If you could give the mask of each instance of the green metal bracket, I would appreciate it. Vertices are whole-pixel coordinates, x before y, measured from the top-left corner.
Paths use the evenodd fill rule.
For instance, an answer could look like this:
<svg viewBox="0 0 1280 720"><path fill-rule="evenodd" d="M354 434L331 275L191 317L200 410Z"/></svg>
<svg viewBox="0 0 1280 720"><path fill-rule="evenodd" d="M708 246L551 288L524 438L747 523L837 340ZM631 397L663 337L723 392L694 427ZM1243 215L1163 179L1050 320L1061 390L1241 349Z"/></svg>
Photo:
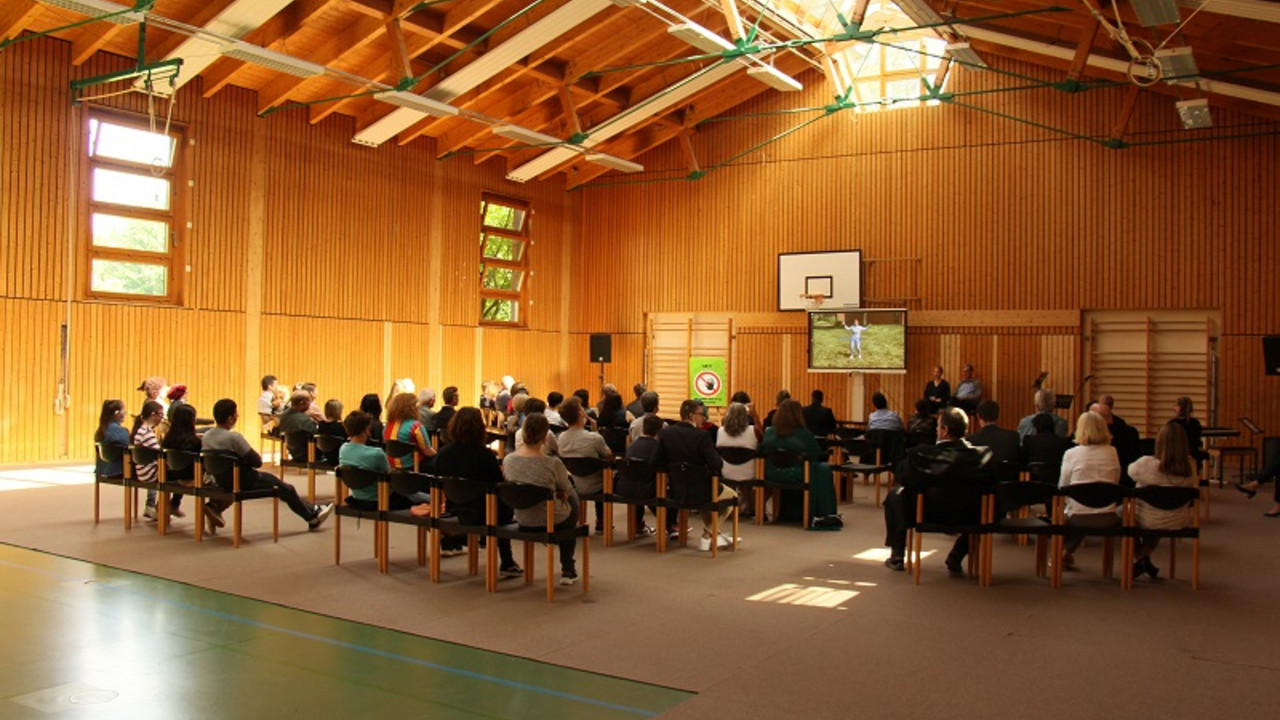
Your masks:
<svg viewBox="0 0 1280 720"><path fill-rule="evenodd" d="M581 132L577 132L570 136L566 141L567 144L574 145L581 145L589 138L589 133Z"/></svg>
<svg viewBox="0 0 1280 720"><path fill-rule="evenodd" d="M696 181L706 176L707 172L702 170L697 170L689 173L686 177L687 180L692 180Z"/></svg>
<svg viewBox="0 0 1280 720"><path fill-rule="evenodd" d="M103 75L71 81L70 86L74 94L87 87L146 76L150 77L162 70L172 68L175 76L182 63L182 58L175 58L149 64L141 63L136 67Z"/></svg>
<svg viewBox="0 0 1280 720"><path fill-rule="evenodd" d="M1121 139L1113 138L1109 138L1102 141L1103 146L1115 150L1126 149L1130 144Z"/></svg>

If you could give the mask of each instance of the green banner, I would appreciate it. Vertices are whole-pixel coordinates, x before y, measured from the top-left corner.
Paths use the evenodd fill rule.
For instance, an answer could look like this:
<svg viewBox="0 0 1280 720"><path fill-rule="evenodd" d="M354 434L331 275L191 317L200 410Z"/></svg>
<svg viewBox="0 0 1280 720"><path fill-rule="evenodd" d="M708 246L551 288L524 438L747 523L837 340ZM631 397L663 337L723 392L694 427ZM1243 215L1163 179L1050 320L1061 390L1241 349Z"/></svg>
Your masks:
<svg viewBox="0 0 1280 720"><path fill-rule="evenodd" d="M708 406L727 406L727 394L725 381L726 375L726 359L721 357L691 357L689 361L690 365L690 397L701 400Z"/></svg>

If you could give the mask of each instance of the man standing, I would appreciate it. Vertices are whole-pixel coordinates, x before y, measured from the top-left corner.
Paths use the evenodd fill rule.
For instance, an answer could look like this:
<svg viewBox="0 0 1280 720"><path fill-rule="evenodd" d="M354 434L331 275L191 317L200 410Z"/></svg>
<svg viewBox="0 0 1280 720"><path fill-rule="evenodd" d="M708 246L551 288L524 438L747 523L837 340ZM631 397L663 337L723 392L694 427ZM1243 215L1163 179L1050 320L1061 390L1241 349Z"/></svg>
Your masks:
<svg viewBox="0 0 1280 720"><path fill-rule="evenodd" d="M992 483L991 452L985 448L974 447L964 439L968 423L966 413L956 408L944 408L938 416L937 444L912 447L907 457L899 466L899 483L885 500L886 545L890 546L890 556L884 564L893 571L905 570L906 530L914 525L918 495L925 497L925 517L928 522L952 525L974 524L981 520L981 496ZM968 535L960 534L944 562L951 575L963 575L962 561L969 551Z"/></svg>
<svg viewBox="0 0 1280 720"><path fill-rule="evenodd" d="M831 409L823 406L824 394L821 389L813 389L811 393L811 404L802 409L802 414L806 427L818 438L826 437L834 433L836 426L836 420Z"/></svg>
<svg viewBox="0 0 1280 720"><path fill-rule="evenodd" d="M700 400L689 399L682 402L680 409L680 422L665 427L658 436L658 447L653 460L654 466L662 472L675 463L687 463L706 466L710 474L719 474L723 467L723 461L715 448L710 434L699 428L706 417L706 409ZM711 538L712 517L711 513L701 513L704 529L699 549L709 551L713 541L719 548L732 544L732 539L723 533L717 538ZM673 540L679 536L678 512L675 518L668 518L668 537ZM735 497L736 493L730 488L721 485L719 500ZM720 521L727 520L727 514Z"/></svg>
<svg viewBox="0 0 1280 720"><path fill-rule="evenodd" d="M962 367L962 378L954 395L955 405L969 413L973 413L982 401L984 390L981 381L974 378L973 366L965 363Z"/></svg>
<svg viewBox="0 0 1280 720"><path fill-rule="evenodd" d="M311 505L303 502L293 486L259 470L262 465L262 459L241 434L232 430L239 418L237 405L234 400L224 398L216 402L213 410L216 427L206 430L202 438L202 450L229 453L237 456L240 473L240 485L242 490L251 490L272 487L276 488L279 496L294 513L306 521L310 530L317 530L332 513L333 503L322 505ZM224 492L233 492L232 472L228 472L214 479Z"/></svg>

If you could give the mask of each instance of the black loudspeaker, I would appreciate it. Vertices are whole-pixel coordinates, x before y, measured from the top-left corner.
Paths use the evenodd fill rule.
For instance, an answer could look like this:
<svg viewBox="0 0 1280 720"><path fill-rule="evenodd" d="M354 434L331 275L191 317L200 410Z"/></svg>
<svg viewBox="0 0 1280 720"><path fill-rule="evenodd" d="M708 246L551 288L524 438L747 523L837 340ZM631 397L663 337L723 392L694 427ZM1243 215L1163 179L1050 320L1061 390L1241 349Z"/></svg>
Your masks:
<svg viewBox="0 0 1280 720"><path fill-rule="evenodd" d="M1265 336L1262 338L1265 363L1266 375L1280 375L1280 336Z"/></svg>
<svg viewBox="0 0 1280 720"><path fill-rule="evenodd" d="M1269 467L1277 461L1277 456L1280 456L1280 437L1270 436L1264 438L1262 460L1264 468Z"/></svg>
<svg viewBox="0 0 1280 720"><path fill-rule="evenodd" d="M590 335L590 350L591 362L596 363L607 363L611 362L611 335L607 333L600 333Z"/></svg>

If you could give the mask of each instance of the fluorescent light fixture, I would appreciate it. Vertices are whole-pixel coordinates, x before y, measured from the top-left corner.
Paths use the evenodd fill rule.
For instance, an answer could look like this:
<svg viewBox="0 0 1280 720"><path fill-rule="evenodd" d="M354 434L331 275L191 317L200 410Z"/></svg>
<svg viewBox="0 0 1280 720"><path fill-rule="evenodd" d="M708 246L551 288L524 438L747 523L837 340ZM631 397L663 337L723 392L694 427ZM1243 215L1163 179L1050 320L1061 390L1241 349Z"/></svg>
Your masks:
<svg viewBox="0 0 1280 720"><path fill-rule="evenodd" d="M1166 82L1171 83L1200 75L1192 52L1192 48L1188 46L1156 50L1153 57L1160 65L1162 77Z"/></svg>
<svg viewBox="0 0 1280 720"><path fill-rule="evenodd" d="M1196 129L1213 127L1213 123L1207 99L1202 98L1176 102L1176 107L1184 129Z"/></svg>
<svg viewBox="0 0 1280 720"><path fill-rule="evenodd" d="M297 77L308 78L323 75L325 71L324 66L241 41L235 41L221 50L222 55Z"/></svg>
<svg viewBox="0 0 1280 720"><path fill-rule="evenodd" d="M608 0L614 5L622 8L645 4L648 0Z"/></svg>
<svg viewBox="0 0 1280 720"><path fill-rule="evenodd" d="M1146 27L1161 25L1176 24L1181 21L1180 15L1174 0L1130 0L1139 21L1140 25Z"/></svg>
<svg viewBox="0 0 1280 720"><path fill-rule="evenodd" d="M44 4L71 10L88 16L97 17L114 13L123 13L130 10L132 6L126 6L104 0L43 0ZM101 19L112 23L124 25L137 23L143 20L143 12L132 12Z"/></svg>
<svg viewBox="0 0 1280 720"><path fill-rule="evenodd" d="M351 140L357 144L372 147L376 147L384 143L410 127L424 117L424 113L406 108L397 108L387 115L381 118L358 132Z"/></svg>
<svg viewBox="0 0 1280 720"><path fill-rule="evenodd" d="M972 49L969 43L965 42L948 43L945 49L952 59L961 63L970 69L979 70L987 67L987 65L980 55Z"/></svg>
<svg viewBox="0 0 1280 720"><path fill-rule="evenodd" d="M560 138L515 125L507 124L500 124L492 127L493 133L497 135L531 145L560 145L565 142Z"/></svg>
<svg viewBox="0 0 1280 720"><path fill-rule="evenodd" d="M764 65L748 69L747 75L777 90L786 92L803 90L803 84L772 66Z"/></svg>
<svg viewBox="0 0 1280 720"><path fill-rule="evenodd" d="M629 173L642 172L644 169L643 165L614 156L603 153L587 153L584 158L589 162L603 166L617 171Z"/></svg>
<svg viewBox="0 0 1280 720"><path fill-rule="evenodd" d="M708 53L719 53L726 50L732 50L736 47L730 42L697 23L688 22L671 26L667 29L669 33L687 43Z"/></svg>
<svg viewBox="0 0 1280 720"><path fill-rule="evenodd" d="M383 102L416 111L434 117L452 117L459 115L459 109L451 105L419 95L403 91L387 91L375 94L375 98Z"/></svg>

